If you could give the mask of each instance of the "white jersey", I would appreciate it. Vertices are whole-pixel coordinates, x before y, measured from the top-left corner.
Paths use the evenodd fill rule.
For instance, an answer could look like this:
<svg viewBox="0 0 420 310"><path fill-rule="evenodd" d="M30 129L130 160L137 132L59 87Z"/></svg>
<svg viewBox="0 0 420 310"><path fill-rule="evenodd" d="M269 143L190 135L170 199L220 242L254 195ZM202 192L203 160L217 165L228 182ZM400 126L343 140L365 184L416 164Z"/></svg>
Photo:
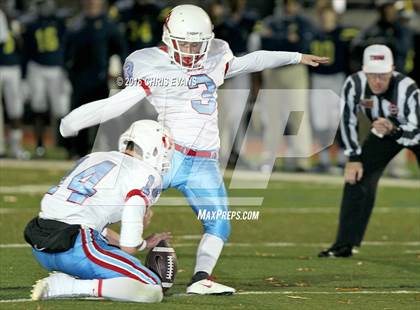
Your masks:
<svg viewBox="0 0 420 310"><path fill-rule="evenodd" d="M217 88L223 84L229 61L234 57L226 41L215 39L211 43L207 59L204 64L203 69L188 71L182 70L171 61L165 49L156 47L147 48L133 52L126 60L124 67L125 78L128 85L141 84L149 95L147 98L156 109L158 113L158 121L171 129L175 142L186 147L198 150L217 150L220 144L218 126L217 103Z"/></svg>
<svg viewBox="0 0 420 310"><path fill-rule="evenodd" d="M136 51L127 58L124 67L124 71L127 87L113 96L86 104L78 108L61 120L60 131L64 137L75 136L79 130L105 122L122 114L146 97L154 106L159 114L158 120L170 129L176 143L186 147L198 150L218 150L220 144L218 127L217 102L217 87L223 84L224 79L236 76L301 62L302 54L294 52L266 51L256 51L240 57L234 57L227 43L223 40L213 39L211 43L208 55L202 69L190 71L183 71L175 64L171 60L164 48L153 47Z"/></svg>
<svg viewBox="0 0 420 310"><path fill-rule="evenodd" d="M39 217L47 219L51 219L71 224L80 224L94 229L101 232L106 225L120 221L122 213L126 200L135 195L140 196L144 199L145 205L150 205L156 202L161 192L161 176L148 164L138 159L120 152L96 152L88 155L78 161L75 166L61 181L58 185L51 188L44 196L41 202L41 210Z"/></svg>

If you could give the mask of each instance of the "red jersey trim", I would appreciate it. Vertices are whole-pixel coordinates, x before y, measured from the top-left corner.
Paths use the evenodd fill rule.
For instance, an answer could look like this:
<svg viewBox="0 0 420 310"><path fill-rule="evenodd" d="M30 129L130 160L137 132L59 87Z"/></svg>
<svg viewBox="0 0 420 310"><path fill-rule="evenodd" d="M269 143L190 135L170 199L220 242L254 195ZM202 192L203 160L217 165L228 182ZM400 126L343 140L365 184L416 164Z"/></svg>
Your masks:
<svg viewBox="0 0 420 310"><path fill-rule="evenodd" d="M143 79L141 80L140 81L140 85L144 90L145 91L147 96L151 95L151 91L150 88Z"/></svg>
<svg viewBox="0 0 420 310"><path fill-rule="evenodd" d="M134 190L129 191L127 195L126 194L125 202L127 202L131 197L136 196L140 196L144 201L146 206L149 206L149 201L147 197L141 190L137 189L132 189Z"/></svg>
<svg viewBox="0 0 420 310"><path fill-rule="evenodd" d="M229 69L229 62L227 62L225 66L224 76L225 75L226 77L227 72Z"/></svg>
<svg viewBox="0 0 420 310"><path fill-rule="evenodd" d="M167 53L168 53L168 47L165 45L160 45L158 48L163 51Z"/></svg>

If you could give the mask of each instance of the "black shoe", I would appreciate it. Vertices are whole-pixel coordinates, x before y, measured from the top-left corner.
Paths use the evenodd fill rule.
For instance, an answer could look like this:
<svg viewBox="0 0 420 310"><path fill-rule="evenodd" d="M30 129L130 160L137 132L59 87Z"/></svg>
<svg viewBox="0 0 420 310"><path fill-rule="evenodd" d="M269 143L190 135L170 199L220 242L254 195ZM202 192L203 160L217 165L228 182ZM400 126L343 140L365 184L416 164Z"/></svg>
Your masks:
<svg viewBox="0 0 420 310"><path fill-rule="evenodd" d="M322 251L318 254L318 257L351 257L352 255L352 246L346 246L334 247L334 246L330 248Z"/></svg>

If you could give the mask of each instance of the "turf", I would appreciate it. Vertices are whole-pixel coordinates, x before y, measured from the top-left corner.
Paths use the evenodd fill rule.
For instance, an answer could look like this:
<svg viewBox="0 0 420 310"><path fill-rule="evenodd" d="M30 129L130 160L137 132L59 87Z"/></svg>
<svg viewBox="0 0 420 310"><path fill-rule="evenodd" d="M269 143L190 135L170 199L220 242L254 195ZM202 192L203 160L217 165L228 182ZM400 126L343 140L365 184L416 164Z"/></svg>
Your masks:
<svg viewBox="0 0 420 310"><path fill-rule="evenodd" d="M272 181L267 190L229 190L230 197L264 197L263 206L235 207L231 209L260 210L260 218L255 221L232 221L231 243L226 246L214 273L221 281L238 289L239 294L234 296L183 296L192 271L201 227L188 206L156 206L152 225L145 234L156 231L172 231L175 237L173 243L178 255L179 269L175 286L161 305L141 305L143 309L335 309L339 307L349 309L420 309L420 191L415 188L381 188L378 193L377 204L360 253L349 259L318 259L316 254L333 240L336 228L339 203L342 189L340 184L332 185ZM34 260L29 248L2 247L0 251L0 300L27 299L32 283L47 274ZM24 243L22 235L23 227L30 218L37 214L41 194L11 193L2 191L0 195L0 244ZM86 300L59 300L39 302L16 302L0 303L0 309L101 309L106 308L133 309L141 307L137 304ZM21 185L51 185L59 179L63 172L55 169L11 169L3 167L0 174L0 188ZM178 194L170 190L163 196L170 197Z"/></svg>

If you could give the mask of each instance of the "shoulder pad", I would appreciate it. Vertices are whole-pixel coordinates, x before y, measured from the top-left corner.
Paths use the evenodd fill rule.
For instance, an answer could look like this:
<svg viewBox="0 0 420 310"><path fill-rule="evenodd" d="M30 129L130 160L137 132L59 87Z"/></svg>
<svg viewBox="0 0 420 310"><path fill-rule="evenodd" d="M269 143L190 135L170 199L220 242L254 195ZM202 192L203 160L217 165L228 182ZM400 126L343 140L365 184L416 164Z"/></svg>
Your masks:
<svg viewBox="0 0 420 310"><path fill-rule="evenodd" d="M226 41L219 39L213 39L213 40L210 47L209 56L214 55L220 55L226 62L230 61L233 57L233 54L230 48L228 43Z"/></svg>

